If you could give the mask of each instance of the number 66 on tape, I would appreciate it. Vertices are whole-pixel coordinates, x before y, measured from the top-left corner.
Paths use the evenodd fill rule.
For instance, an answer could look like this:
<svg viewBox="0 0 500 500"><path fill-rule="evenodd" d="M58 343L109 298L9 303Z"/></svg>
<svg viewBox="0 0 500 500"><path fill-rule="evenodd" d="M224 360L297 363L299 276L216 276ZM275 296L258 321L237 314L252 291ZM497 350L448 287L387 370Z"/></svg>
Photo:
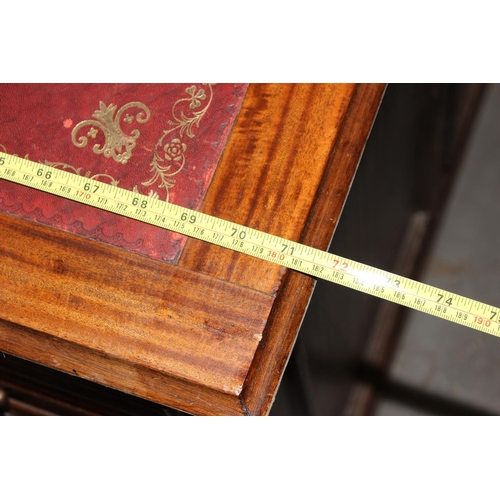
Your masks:
<svg viewBox="0 0 500 500"><path fill-rule="evenodd" d="M117 187L25 159L0 152L0 178L9 181L121 215L243 253L372 295L496 336L500 336L500 309L480 302L345 258L237 224Z"/></svg>

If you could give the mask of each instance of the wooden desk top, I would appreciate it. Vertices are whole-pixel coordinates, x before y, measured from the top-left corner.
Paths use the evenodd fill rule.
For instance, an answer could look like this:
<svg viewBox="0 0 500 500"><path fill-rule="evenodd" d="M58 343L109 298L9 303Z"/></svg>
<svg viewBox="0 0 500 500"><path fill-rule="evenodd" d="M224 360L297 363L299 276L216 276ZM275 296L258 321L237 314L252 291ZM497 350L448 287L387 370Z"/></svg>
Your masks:
<svg viewBox="0 0 500 500"><path fill-rule="evenodd" d="M200 241L188 240L176 264L171 264L0 212L0 350L11 354L196 415L264 415L269 412L314 287L313 278ZM250 84L200 211L325 250L329 245L386 86L379 84Z"/></svg>

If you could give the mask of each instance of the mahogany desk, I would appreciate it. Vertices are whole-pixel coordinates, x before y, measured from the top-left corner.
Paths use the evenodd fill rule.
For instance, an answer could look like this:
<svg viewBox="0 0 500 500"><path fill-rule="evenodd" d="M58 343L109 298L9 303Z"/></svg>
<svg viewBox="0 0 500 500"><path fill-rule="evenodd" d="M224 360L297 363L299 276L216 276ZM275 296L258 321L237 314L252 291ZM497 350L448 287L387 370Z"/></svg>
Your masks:
<svg viewBox="0 0 500 500"><path fill-rule="evenodd" d="M176 264L170 264L11 215L0 212L0 351L184 412L199 415L266 415L270 410L315 285L313 278L203 242L188 240ZM383 84L285 84L250 84L201 208L204 212L325 250L329 246L385 89Z"/></svg>

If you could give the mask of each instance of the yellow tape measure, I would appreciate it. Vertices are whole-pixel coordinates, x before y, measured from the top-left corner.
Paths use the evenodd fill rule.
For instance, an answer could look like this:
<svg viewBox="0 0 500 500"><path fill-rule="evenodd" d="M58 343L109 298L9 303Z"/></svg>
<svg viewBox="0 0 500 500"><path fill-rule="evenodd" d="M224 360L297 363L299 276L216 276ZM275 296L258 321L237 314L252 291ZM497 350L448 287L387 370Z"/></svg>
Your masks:
<svg viewBox="0 0 500 500"><path fill-rule="evenodd" d="M500 336L500 309L465 297L400 276L279 237L130 191L25 159L0 152L0 178L111 212L243 253L369 294L496 336Z"/></svg>

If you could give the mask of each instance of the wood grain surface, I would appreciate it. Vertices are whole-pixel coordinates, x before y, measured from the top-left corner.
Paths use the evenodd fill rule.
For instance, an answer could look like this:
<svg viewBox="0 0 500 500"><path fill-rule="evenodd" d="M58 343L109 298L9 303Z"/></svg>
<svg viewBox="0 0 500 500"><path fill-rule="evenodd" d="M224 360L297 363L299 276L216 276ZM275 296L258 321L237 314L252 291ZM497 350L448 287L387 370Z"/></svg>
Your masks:
<svg viewBox="0 0 500 500"><path fill-rule="evenodd" d="M235 397L239 395L272 304L270 296L110 246L26 220L0 213L0 271L1 281L0 308L4 321L30 329L32 340L21 346L18 329L8 337L3 327L2 349L29 359L112 386L126 378L130 388L143 397L151 397L151 392L139 392L140 372L146 370L152 378L166 376L197 388L209 388ZM44 349L33 342L33 331L42 333L43 343L52 342L52 348ZM101 359L101 370L86 364L91 354L94 359ZM67 355L69 347L73 353L79 353L79 362ZM161 392L168 394L172 385L166 384ZM127 370L127 377L119 376L123 369ZM120 370L116 370L116 363L122 364Z"/></svg>
<svg viewBox="0 0 500 500"><path fill-rule="evenodd" d="M0 213L0 350L84 378L194 414L263 415L269 412L314 287L314 279L272 264L195 240L189 240L177 265L167 264L27 220ZM251 84L201 211L323 249L329 245L384 91L385 85L323 84Z"/></svg>
<svg viewBox="0 0 500 500"><path fill-rule="evenodd" d="M323 173L309 211L308 217L304 222L298 241L323 250L327 250L339 219L359 162L385 90L385 85L368 84L356 86L341 122L336 140L326 160ZM316 282L310 277L286 269L286 271L260 344L245 383L243 397L248 414L268 414L298 333Z"/></svg>
<svg viewBox="0 0 500 500"><path fill-rule="evenodd" d="M322 181L331 153L356 89L356 85L280 85L250 85L233 131L200 211L291 240L300 240L312 206L331 202L317 198L317 190ZM191 239L186 246L178 264L182 266L273 295L277 292L284 270L272 264L260 263L257 267L253 258ZM344 183L335 186L343 203L352 179L352 172L346 171L343 175Z"/></svg>

